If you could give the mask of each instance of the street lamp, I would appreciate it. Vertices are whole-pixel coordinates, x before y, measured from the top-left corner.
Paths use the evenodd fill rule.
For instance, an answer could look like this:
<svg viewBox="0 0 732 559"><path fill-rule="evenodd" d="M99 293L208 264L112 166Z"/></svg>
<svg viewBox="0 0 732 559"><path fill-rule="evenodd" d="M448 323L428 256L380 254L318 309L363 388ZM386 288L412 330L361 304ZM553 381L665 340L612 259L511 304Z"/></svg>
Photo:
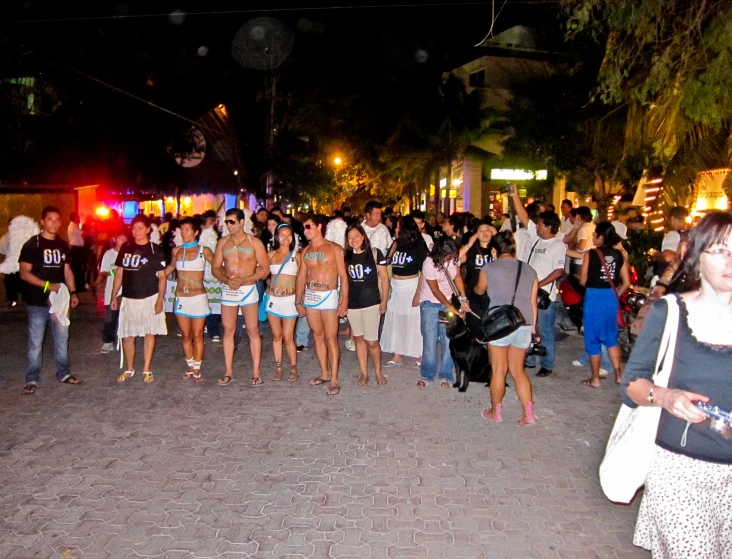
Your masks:
<svg viewBox="0 0 732 559"><path fill-rule="evenodd" d="M339 157L335 157L334 160L334 164L338 166L340 166L342 163L342 159Z"/></svg>

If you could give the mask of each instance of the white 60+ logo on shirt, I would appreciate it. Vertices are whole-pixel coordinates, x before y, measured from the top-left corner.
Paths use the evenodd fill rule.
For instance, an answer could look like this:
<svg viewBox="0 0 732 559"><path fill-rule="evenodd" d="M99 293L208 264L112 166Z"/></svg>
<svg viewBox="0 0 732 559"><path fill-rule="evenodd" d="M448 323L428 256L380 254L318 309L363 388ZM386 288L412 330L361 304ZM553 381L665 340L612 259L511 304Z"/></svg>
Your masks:
<svg viewBox="0 0 732 559"><path fill-rule="evenodd" d="M44 249L43 254L43 260L44 264L59 264L66 259L66 255L61 253L60 249Z"/></svg>
<svg viewBox="0 0 732 559"><path fill-rule="evenodd" d="M125 253L122 262L123 268L139 268L140 264L144 265L148 262L147 258L143 258L140 254L135 254Z"/></svg>
<svg viewBox="0 0 732 559"><path fill-rule="evenodd" d="M362 264L358 264L354 265L348 265L348 272L351 278L356 279L363 279L364 275L368 275L371 273L372 269L369 267L364 268Z"/></svg>

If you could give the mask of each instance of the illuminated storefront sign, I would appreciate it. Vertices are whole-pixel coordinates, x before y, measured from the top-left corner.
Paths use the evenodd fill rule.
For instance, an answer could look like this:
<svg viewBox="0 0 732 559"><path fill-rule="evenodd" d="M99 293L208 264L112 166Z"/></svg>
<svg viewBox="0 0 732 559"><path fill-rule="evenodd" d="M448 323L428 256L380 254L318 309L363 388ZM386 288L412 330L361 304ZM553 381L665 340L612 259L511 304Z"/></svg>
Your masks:
<svg viewBox="0 0 732 559"><path fill-rule="evenodd" d="M702 172L697 175L697 197L695 207L696 212L712 210L727 210L728 203L728 199L725 191L723 185L731 169L724 169L718 169Z"/></svg>
<svg viewBox="0 0 732 559"><path fill-rule="evenodd" d="M507 169L491 169L491 180L509 180L514 181L537 180L546 180L548 175L547 170L539 170Z"/></svg>

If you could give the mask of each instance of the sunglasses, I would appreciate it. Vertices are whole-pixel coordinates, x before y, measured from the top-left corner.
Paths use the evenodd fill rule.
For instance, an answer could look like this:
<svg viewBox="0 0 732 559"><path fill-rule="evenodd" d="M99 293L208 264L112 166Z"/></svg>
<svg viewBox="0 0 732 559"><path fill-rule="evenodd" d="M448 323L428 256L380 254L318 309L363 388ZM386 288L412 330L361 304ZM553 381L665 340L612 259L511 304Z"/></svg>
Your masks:
<svg viewBox="0 0 732 559"><path fill-rule="evenodd" d="M316 225L312 224L305 224L304 227L304 229L310 230L311 229L315 229L316 227Z"/></svg>
<svg viewBox="0 0 732 559"><path fill-rule="evenodd" d="M233 219L226 219L225 222L226 224L233 225L237 223L237 221Z"/></svg>

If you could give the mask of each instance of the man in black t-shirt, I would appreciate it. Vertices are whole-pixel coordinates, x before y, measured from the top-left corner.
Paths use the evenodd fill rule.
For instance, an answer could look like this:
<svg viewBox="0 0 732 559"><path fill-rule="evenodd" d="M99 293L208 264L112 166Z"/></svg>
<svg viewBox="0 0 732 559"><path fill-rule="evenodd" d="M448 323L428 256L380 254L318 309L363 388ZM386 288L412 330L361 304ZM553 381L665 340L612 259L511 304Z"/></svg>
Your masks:
<svg viewBox="0 0 732 559"><path fill-rule="evenodd" d="M42 232L32 238L23 245L19 259L21 279L25 282L25 301L28 306L28 342L24 394L34 394L40 379L42 364L42 349L47 325L50 321L54 344L54 352L57 368L57 379L61 382L74 385L82 382L71 374L68 353L69 325L63 325L55 314L49 313L49 296L51 292L58 293L64 283L70 292L70 307L75 308L79 303L70 262L70 249L68 244L56 236L62 224L59 208L48 206L42 210Z"/></svg>

